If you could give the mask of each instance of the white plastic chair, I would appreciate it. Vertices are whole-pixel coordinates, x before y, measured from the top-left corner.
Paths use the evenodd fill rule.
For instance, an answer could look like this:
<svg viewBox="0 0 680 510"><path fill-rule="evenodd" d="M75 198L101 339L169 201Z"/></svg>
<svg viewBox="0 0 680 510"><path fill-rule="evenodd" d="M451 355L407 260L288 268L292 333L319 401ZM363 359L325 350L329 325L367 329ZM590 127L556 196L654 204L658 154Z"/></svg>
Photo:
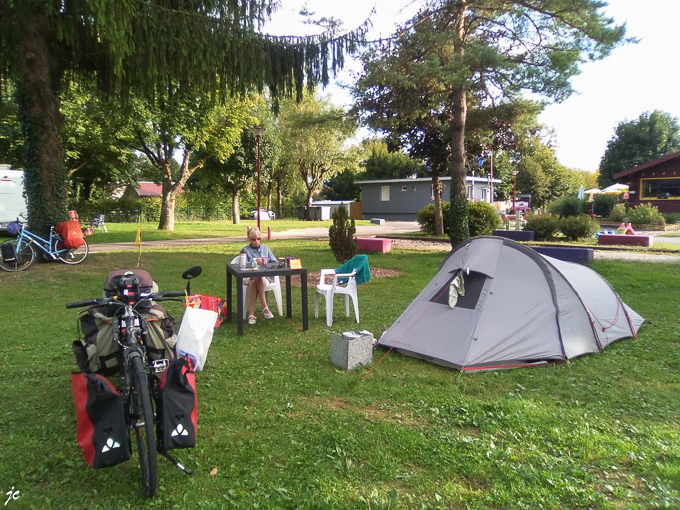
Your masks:
<svg viewBox="0 0 680 510"><path fill-rule="evenodd" d="M349 303L349 299L352 299L355 314L356 322L359 323L359 314L356 275L356 269L349 273L342 273L336 274L334 269L321 269L320 282L316 287L315 302L315 317L318 317L320 295L325 296L326 306L326 322L328 327L332 327L333 317L333 301L336 294L342 295L345 314L346 318L350 316ZM333 275L333 279L332 284L325 284L326 275ZM337 279L347 279L346 283L339 284Z"/></svg>
<svg viewBox="0 0 680 510"><path fill-rule="evenodd" d="M267 283L265 289L265 293L269 291L273 292L279 315L279 316L283 316L282 297L281 286L279 276L275 276L273 281ZM248 303L249 285L244 285L243 300L243 318L246 319L248 312ZM239 262L239 255L238 255L232 259L231 263L234 264Z"/></svg>

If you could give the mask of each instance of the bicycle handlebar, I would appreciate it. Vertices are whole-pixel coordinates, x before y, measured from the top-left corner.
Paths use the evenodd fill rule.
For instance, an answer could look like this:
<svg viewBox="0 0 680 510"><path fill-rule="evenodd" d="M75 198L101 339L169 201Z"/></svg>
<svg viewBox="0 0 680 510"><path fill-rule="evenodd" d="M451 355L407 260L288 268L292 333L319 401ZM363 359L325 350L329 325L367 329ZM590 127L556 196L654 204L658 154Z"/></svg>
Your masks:
<svg viewBox="0 0 680 510"><path fill-rule="evenodd" d="M100 301L96 299L90 299L88 300L66 303L66 307L67 309L84 307L97 305Z"/></svg>
<svg viewBox="0 0 680 510"><path fill-rule="evenodd" d="M83 301L71 302L66 304L66 309L96 306L103 306L115 302L123 304L114 297L104 297L104 298L84 300ZM138 293L140 300L147 300L162 301L168 299L179 297L183 297L186 295L185 291L163 291L156 293Z"/></svg>

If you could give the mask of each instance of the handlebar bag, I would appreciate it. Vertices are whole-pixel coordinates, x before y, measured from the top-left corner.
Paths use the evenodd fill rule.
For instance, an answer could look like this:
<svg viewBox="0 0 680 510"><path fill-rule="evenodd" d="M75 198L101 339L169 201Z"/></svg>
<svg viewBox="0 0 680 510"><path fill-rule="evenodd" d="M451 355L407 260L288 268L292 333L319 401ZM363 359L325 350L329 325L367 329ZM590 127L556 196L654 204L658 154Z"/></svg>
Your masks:
<svg viewBox="0 0 680 510"><path fill-rule="evenodd" d="M116 294L117 290L114 285L113 279L118 276L121 276L128 272L131 272L136 275L139 281L139 292L155 292L154 288L154 283L150 275L147 271L139 269L122 269L112 271L108 274L104 284L104 290L107 296L111 296Z"/></svg>
<svg viewBox="0 0 680 510"><path fill-rule="evenodd" d="M155 394L158 412L157 435L160 451L166 451L172 449L196 447L197 417L197 398L195 376L187 359L180 358L171 362L166 369L160 376L160 381Z"/></svg>
<svg viewBox="0 0 680 510"><path fill-rule="evenodd" d="M106 378L95 374L71 373L71 379L76 418L76 429L78 443L89 466L93 468L102 468L114 466L128 460L130 456L130 448L128 431L125 422L124 409L122 396Z"/></svg>

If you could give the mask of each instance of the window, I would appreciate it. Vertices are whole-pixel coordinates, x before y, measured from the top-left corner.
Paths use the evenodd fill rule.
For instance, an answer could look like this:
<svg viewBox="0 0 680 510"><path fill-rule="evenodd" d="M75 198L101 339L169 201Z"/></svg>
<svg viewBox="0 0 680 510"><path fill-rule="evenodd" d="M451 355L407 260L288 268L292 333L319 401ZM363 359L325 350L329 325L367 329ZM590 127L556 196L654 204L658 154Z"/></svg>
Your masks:
<svg viewBox="0 0 680 510"><path fill-rule="evenodd" d="M402 192L404 192L408 191L408 187L406 186L402 186L401 189Z"/></svg>
<svg viewBox="0 0 680 510"><path fill-rule="evenodd" d="M468 185L467 188L467 194L468 200L474 200L473 191L472 185Z"/></svg>
<svg viewBox="0 0 680 510"><path fill-rule="evenodd" d="M659 178L655 179L641 179L641 199L680 199L680 178Z"/></svg>
<svg viewBox="0 0 680 510"><path fill-rule="evenodd" d="M381 201L390 201L390 186L381 186Z"/></svg>

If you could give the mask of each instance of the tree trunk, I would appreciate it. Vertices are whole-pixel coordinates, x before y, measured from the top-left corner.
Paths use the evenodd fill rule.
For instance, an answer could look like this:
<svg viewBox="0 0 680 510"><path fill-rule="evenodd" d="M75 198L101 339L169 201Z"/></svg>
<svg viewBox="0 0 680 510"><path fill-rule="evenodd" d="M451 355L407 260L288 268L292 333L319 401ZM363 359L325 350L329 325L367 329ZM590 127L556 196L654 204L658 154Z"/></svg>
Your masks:
<svg viewBox="0 0 680 510"><path fill-rule="evenodd" d="M279 179L277 183L277 218L280 218L279 219L283 217L282 210L283 212L283 193L281 179Z"/></svg>
<svg viewBox="0 0 680 510"><path fill-rule="evenodd" d="M233 219L232 223L235 225L240 225L240 211L239 196L237 191L232 196L232 213Z"/></svg>
<svg viewBox="0 0 680 510"><path fill-rule="evenodd" d="M164 151L165 158L163 171L162 190L162 203L159 226L159 230L174 230L175 210L175 203L177 194L182 190L188 179L196 169L203 165L203 160L190 169L189 164L191 153L190 149L185 148L183 156L182 169L177 182L173 182L171 168L172 153L169 151Z"/></svg>
<svg viewBox="0 0 680 510"><path fill-rule="evenodd" d="M59 83L61 73L56 58L50 54L48 39L50 35L46 20L46 6L39 5L34 8L28 24L24 29L26 34L20 54L25 56L21 68L21 80L17 85L17 100L19 107L19 118L25 143L24 176L24 188L28 198L29 229L37 233L45 234L48 230L46 225L58 223L67 219L66 195L65 186L68 175L64 165L65 154L59 136L63 121L63 116L60 112L60 106L54 86Z"/></svg>
<svg viewBox="0 0 680 510"><path fill-rule="evenodd" d="M312 205L313 197L312 199L313 193L313 188L307 186L307 193L306 202L305 217L306 221L310 221L310 208Z"/></svg>
<svg viewBox="0 0 680 510"><path fill-rule="evenodd" d="M469 237L469 229L467 209L466 173L465 160L465 130L467 110L466 88L462 86L451 93L452 108L452 116L450 124L451 132L451 157L450 161L451 183L451 204L449 230L452 247ZM456 18L454 34L454 52L457 59L463 64L465 52L465 16L467 0L459 0L456 9Z"/></svg>
<svg viewBox="0 0 680 510"><path fill-rule="evenodd" d="M434 199L435 213L435 234L439 236L444 234L444 230L441 197L441 184L438 173L436 171L432 177L432 187Z"/></svg>
<svg viewBox="0 0 680 510"><path fill-rule="evenodd" d="M171 191L172 186L164 181L162 187L163 191L161 212L160 215L159 230L174 230L175 209L176 197L176 192Z"/></svg>

